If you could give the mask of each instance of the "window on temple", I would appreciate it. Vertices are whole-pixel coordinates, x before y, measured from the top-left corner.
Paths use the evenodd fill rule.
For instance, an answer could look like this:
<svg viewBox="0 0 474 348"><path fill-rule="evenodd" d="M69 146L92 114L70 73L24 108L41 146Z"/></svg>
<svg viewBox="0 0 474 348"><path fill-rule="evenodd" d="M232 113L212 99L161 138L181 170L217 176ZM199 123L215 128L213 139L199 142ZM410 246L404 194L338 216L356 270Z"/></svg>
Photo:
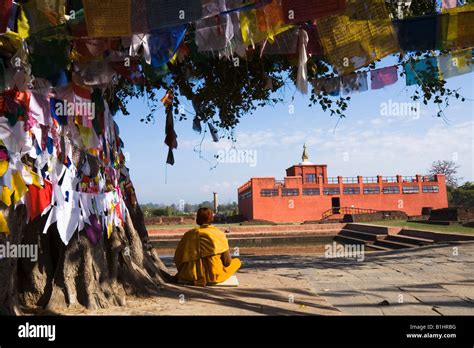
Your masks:
<svg viewBox="0 0 474 348"><path fill-rule="evenodd" d="M418 186L404 186L403 189L403 193L408 194L415 193L419 193L419 189Z"/></svg>
<svg viewBox="0 0 474 348"><path fill-rule="evenodd" d="M307 189L303 189L303 195L318 195L320 194L320 190L316 188L305 188Z"/></svg>
<svg viewBox="0 0 474 348"><path fill-rule="evenodd" d="M251 190L247 190L245 191L241 193L240 192L239 198L242 199L247 199L252 197L252 192Z"/></svg>
<svg viewBox="0 0 474 348"><path fill-rule="evenodd" d="M340 194L340 189L338 188L324 188L323 190L323 194L326 195L336 195Z"/></svg>
<svg viewBox="0 0 474 348"><path fill-rule="evenodd" d="M364 187L364 194L380 194L380 188L378 187Z"/></svg>
<svg viewBox="0 0 474 348"><path fill-rule="evenodd" d="M314 174L306 174L306 182L310 182L312 183L316 182L316 175Z"/></svg>
<svg viewBox="0 0 474 348"><path fill-rule="evenodd" d="M282 196L298 196L299 194L299 189L293 189L287 188L282 190Z"/></svg>
<svg viewBox="0 0 474 348"><path fill-rule="evenodd" d="M358 187L345 187L343 190L343 192L345 195L360 194L360 188Z"/></svg>
<svg viewBox="0 0 474 348"><path fill-rule="evenodd" d="M384 187L383 189L383 193L386 194L399 194L400 192L400 190L398 186L390 186L388 187Z"/></svg>
<svg viewBox="0 0 474 348"><path fill-rule="evenodd" d="M264 197L268 197L279 196L279 192L278 189L262 189L261 192L261 196Z"/></svg>
<svg viewBox="0 0 474 348"><path fill-rule="evenodd" d="M422 186L422 192L425 193L438 193L439 191L439 187L437 186Z"/></svg>

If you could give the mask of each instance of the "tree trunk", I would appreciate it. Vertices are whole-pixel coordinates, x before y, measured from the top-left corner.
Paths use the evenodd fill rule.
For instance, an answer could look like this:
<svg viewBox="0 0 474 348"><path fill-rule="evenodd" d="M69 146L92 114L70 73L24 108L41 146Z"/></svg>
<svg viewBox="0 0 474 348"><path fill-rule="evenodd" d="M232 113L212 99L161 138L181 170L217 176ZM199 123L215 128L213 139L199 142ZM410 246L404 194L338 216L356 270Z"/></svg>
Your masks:
<svg viewBox="0 0 474 348"><path fill-rule="evenodd" d="M134 207L129 205L123 228L115 228L110 238L104 237L95 247L89 240L83 231L76 232L67 246L63 244L53 224L46 235L42 233L47 216L40 217L30 223L26 223L26 209L24 205L15 208L11 207L4 211L12 233L7 237L0 233L0 244L37 244L38 248L38 259L36 263L28 259L8 259L0 260L0 313L11 315L22 314L22 308L33 308L42 307L53 313L59 312L63 308L73 306L81 306L89 309L106 308L110 306L121 306L126 304L126 295L146 296L157 295L162 285L171 278L149 241L142 213L138 204Z"/></svg>

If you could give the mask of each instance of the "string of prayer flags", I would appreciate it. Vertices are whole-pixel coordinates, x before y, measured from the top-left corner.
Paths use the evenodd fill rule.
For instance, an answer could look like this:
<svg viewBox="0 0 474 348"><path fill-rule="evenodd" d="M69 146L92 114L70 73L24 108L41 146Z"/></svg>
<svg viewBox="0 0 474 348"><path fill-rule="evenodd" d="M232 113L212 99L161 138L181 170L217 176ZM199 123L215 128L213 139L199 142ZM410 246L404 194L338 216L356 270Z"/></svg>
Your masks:
<svg viewBox="0 0 474 348"><path fill-rule="evenodd" d="M371 72L371 89L374 90L380 89L386 86L392 85L398 81L398 70L397 66L390 66L392 67L387 67L379 69L373 70Z"/></svg>
<svg viewBox="0 0 474 348"><path fill-rule="evenodd" d="M438 60L438 64L440 76L441 79L446 79L472 72L472 48L449 53L445 55L441 55L437 58Z"/></svg>
<svg viewBox="0 0 474 348"><path fill-rule="evenodd" d="M84 9L87 28L88 36L97 38L104 37L113 37L130 36L132 32L131 27L131 0L83 0Z"/></svg>
<svg viewBox="0 0 474 348"><path fill-rule="evenodd" d="M151 29L170 27L174 27L198 20L202 18L202 2L199 0L188 1L190 0L175 0L171 1L167 0L145 0L148 26Z"/></svg>
<svg viewBox="0 0 474 348"><path fill-rule="evenodd" d="M316 23L320 38L326 54L336 71L341 74L347 74L367 65L374 61L399 51L398 41L391 22L384 0L375 0L365 1L349 0L345 11L340 15L322 18L316 21Z"/></svg>
<svg viewBox="0 0 474 348"><path fill-rule="evenodd" d="M394 27L398 37L400 48L405 51L415 51L434 50L437 46L439 22L441 16L433 15L418 17L394 21Z"/></svg>
<svg viewBox="0 0 474 348"><path fill-rule="evenodd" d="M367 73L365 72L357 72L359 73L354 73L347 75L342 76L341 81L342 90L344 95L347 95L355 93L367 91L368 90Z"/></svg>
<svg viewBox="0 0 474 348"><path fill-rule="evenodd" d="M411 61L407 62L404 66L406 77L406 85L409 86L417 84L419 85L432 82L434 80L439 80L440 76L437 59L435 58L427 58L416 62Z"/></svg>
<svg viewBox="0 0 474 348"><path fill-rule="evenodd" d="M343 12L346 7L346 0L326 0L322 1L302 0L282 0L282 7L285 20L286 23L292 23L303 22L333 15Z"/></svg>

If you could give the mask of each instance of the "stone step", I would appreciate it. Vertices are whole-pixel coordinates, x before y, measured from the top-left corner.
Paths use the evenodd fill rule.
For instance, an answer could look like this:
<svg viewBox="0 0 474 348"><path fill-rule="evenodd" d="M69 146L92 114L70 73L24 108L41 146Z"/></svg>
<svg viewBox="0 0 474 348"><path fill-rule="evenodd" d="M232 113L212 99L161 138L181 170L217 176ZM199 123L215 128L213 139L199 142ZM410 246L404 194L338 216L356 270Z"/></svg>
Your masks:
<svg viewBox="0 0 474 348"><path fill-rule="evenodd" d="M390 235L386 236L385 240L398 242L415 245L418 246L435 243L434 242L434 240L422 238L406 236L402 235Z"/></svg>
<svg viewBox="0 0 474 348"><path fill-rule="evenodd" d="M410 244L393 241L391 241L383 239L379 239L373 244L376 245L377 245L385 247L393 250L394 249L401 249L412 248L415 246L411 244Z"/></svg>
<svg viewBox="0 0 474 348"><path fill-rule="evenodd" d="M341 235L337 235L334 239L338 242L344 244L363 244L369 249L383 251L387 251L392 250L392 249L382 246L373 244L371 241L364 240L359 238L352 237Z"/></svg>
<svg viewBox="0 0 474 348"><path fill-rule="evenodd" d="M367 241L359 238L352 237L340 235L336 235L338 236L335 236L334 240L343 244L367 244Z"/></svg>
<svg viewBox="0 0 474 348"><path fill-rule="evenodd" d="M366 233L370 233L380 235L387 235L389 231L389 227L372 225L365 224L349 223L343 228L351 230L356 231L358 231Z"/></svg>
<svg viewBox="0 0 474 348"><path fill-rule="evenodd" d="M367 241L373 241L377 240L377 236L376 234L358 231L356 231L348 229L344 229L340 232L339 236L340 235L357 238L360 239Z"/></svg>

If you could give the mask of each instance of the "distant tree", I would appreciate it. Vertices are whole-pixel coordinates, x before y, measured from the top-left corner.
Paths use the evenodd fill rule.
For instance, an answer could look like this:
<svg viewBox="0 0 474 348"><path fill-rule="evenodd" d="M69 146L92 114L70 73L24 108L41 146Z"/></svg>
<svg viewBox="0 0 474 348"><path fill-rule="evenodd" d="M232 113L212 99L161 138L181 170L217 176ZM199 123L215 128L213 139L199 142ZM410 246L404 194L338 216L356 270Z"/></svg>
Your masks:
<svg viewBox="0 0 474 348"><path fill-rule="evenodd" d="M448 190L449 196L449 206L455 206L474 207L474 182L467 182L457 188L451 188Z"/></svg>
<svg viewBox="0 0 474 348"><path fill-rule="evenodd" d="M454 161L443 160L439 160L433 162L430 169L428 173L429 175L444 174L446 177L446 181L447 185L456 188L460 179L463 179L456 176L459 168Z"/></svg>

